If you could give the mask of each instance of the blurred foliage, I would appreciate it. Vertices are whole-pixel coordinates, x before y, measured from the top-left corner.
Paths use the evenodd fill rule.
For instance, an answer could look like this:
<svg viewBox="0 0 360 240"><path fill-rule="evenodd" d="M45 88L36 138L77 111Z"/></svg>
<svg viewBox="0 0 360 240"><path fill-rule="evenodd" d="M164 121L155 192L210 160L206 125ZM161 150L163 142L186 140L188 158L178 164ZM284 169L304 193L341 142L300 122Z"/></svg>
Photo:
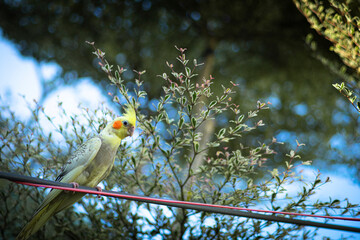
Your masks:
<svg viewBox="0 0 360 240"><path fill-rule="evenodd" d="M359 3L358 1L346 0L339 1L329 0L322 2L323 1L303 0L298 1L294 0L295 4L311 25L312 28L319 34L331 42L333 46L330 49L339 55L342 60L347 66L351 68L359 75L360 73L360 17L359 19L360 12ZM360 87L360 83L359 81L357 86Z"/></svg>
<svg viewBox="0 0 360 240"><path fill-rule="evenodd" d="M347 81L347 84L359 94L360 92L360 83L359 79L360 73L360 9L359 2L350 0L344 1L339 1L329 0L324 2L320 1L298 0L294 0L295 3L300 12L304 15L314 30L320 35L332 43L330 50L338 54L344 65L340 69L336 69L333 62L321 56L317 56L322 62L328 65L333 69ZM357 97L352 90L342 84L332 85L341 92L351 103L358 112L360 112L360 102L355 101ZM307 37L307 41L313 50L316 50L317 45L315 41L311 41L313 37L310 33Z"/></svg>
<svg viewBox="0 0 360 240"><path fill-rule="evenodd" d="M267 111L268 105L259 101L254 109L245 114L234 101L237 88L235 83L225 84L220 94L214 93L215 86L212 78L203 79L202 84L198 84L199 64L195 61L189 61L185 53L185 49L179 48L178 64L168 64L168 70L159 76L163 93L154 106L154 113L149 116L146 109L140 106L141 101L147 98L143 80L144 72L136 72L135 80L128 81L124 79L125 69L110 65L105 58L105 53L97 49L93 52L100 58L101 67L119 93L113 96L113 101L121 105L127 102L137 108L137 136L122 142L111 174L104 182L106 188L135 194L243 207L261 205L269 209L283 211L355 216L360 214L358 205L334 199L324 202L310 198L318 188L330 180L319 173L312 179L304 179L298 171L310 161L301 161L298 151L302 144L297 143L296 148L285 155L277 154L285 163L280 169L264 167L276 153L273 149L278 143L275 138L254 146L246 142L246 135L265 127L260 116ZM131 202L118 199L91 197L84 198L74 207L60 213L50 220L42 230L35 234L34 239L150 239L156 237L163 239L227 239L231 238L252 239L313 239L317 232L315 228L233 217ZM32 109L32 118L28 121L19 121L6 104L1 105L0 118L1 127L0 132L0 170L50 179L54 179L69 154L80 144L105 126L110 115L113 119L115 114L106 108L82 109L80 115L68 116L59 102L60 117L70 117L71 121L58 125L54 124L52 130L45 131L42 126L46 123L53 123L53 119L47 116L40 104ZM2 239L10 239L17 234L41 201L46 190L3 181L0 193L0 215L2 219L0 232ZM219 119L227 113L229 121L220 128L203 149L198 144L203 136L197 129L212 118ZM195 171L192 166L197 155L206 150L205 164ZM289 192L289 185L299 185L300 192L295 193ZM255 178L259 172L267 172L266 177L260 181ZM202 96L212 97L210 104L202 101ZM130 82L133 89L126 87ZM231 148L232 143L236 145L236 149ZM199 107L201 112L195 111Z"/></svg>
<svg viewBox="0 0 360 240"><path fill-rule="evenodd" d="M164 61L173 57L174 45L190 48L189 57L200 57L197 61L206 63L201 76L208 78L210 73L214 78L214 92L222 91L221 84L231 82L238 84L238 94L232 98L245 112L253 108L253 102L259 99L272 102L272 114L266 113L262 119L272 127L262 129L247 136L247 142L255 144L273 136L279 137L283 140L295 142L296 138L307 145L305 152L309 159L325 160L328 167L329 161L354 165L359 173L360 168L358 158L359 116L352 110L350 105L337 95L331 84L350 76L348 72L340 74L339 67L329 69L322 64L327 61L337 66L343 62L334 52L328 51L332 44L318 35L313 36L312 41L317 43L317 51L315 55L310 45L304 44L305 37L310 31L308 23L290 0L280 4L275 0L256 1L252 0L244 0L240 2L226 1L165 1L161 0L115 1L60 1L42 2L27 0L10 1L0 0L0 26L4 36L14 42L23 55L33 57L39 61L55 61L63 68L62 77L55 78L52 83L47 83L43 96L58 88L59 84L73 82L84 76L91 76L95 81L99 80L104 92L116 93L117 88L109 87L98 69L98 60L90 58L85 41L94 41L107 51L107 59L127 69L146 70L144 88L150 94L142 106L151 109L150 101L161 97L161 85L155 76L160 72L165 71ZM342 148L333 148L329 145L338 139L339 134L347 137ZM226 121L225 117L208 131L217 132L219 128ZM123 78L128 80L134 77L134 72L126 71ZM356 15L359 3L353 1L351 7ZM267 164L277 164L280 158ZM155 114L152 110L147 114ZM319 62L319 53L322 57Z"/></svg>

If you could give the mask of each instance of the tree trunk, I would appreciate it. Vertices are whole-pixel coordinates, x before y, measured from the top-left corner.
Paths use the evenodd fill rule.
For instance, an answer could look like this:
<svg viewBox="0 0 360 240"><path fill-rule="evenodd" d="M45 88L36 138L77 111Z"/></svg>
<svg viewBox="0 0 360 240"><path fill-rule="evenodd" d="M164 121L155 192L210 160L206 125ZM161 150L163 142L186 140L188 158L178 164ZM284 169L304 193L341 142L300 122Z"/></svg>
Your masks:
<svg viewBox="0 0 360 240"><path fill-rule="evenodd" d="M215 58L214 51L218 42L214 39L210 39L208 46L204 54L204 67L203 71L198 79L198 84L201 85L204 78L208 80L214 68ZM198 128L198 132L202 132L202 137L199 143L200 150L206 148L206 144L210 141L214 133L215 127L215 119L208 119ZM204 151L196 156L192 165L192 169L195 173L204 162L207 151ZM195 179L191 179L187 183L185 187L185 196L187 195L186 193L190 190L192 186ZM203 96L199 99L206 105L209 103L209 99ZM198 114L201 110L201 106L197 106L194 110ZM190 157L194 155L193 149L190 153Z"/></svg>

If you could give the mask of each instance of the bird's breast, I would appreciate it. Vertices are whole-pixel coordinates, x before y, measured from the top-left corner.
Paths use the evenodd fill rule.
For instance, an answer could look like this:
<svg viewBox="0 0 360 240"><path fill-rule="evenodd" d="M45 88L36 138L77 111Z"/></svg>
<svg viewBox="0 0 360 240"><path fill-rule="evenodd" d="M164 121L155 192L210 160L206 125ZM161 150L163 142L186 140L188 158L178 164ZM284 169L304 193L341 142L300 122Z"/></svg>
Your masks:
<svg viewBox="0 0 360 240"><path fill-rule="evenodd" d="M87 183L86 185L90 187L94 187L98 185L100 181L101 181L105 178L107 174L111 169L114 163L115 156L118 149L103 143L102 144L97 154L91 163L85 170L87 172L88 176Z"/></svg>

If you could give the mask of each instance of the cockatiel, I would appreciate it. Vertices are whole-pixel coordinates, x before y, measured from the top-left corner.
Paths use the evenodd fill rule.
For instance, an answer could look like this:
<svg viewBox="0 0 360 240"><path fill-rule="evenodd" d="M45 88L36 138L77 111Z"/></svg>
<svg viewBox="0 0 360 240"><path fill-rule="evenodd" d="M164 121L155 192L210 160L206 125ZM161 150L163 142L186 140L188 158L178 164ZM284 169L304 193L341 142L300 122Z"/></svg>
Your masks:
<svg viewBox="0 0 360 240"><path fill-rule="evenodd" d="M131 106L127 106L124 116L117 118L110 123L101 131L99 135L90 139L80 146L70 157L67 163L62 169L62 173L55 180L64 183L71 183L75 186L80 185L91 187L95 187L105 178L109 175L114 163L116 153L122 139L133 135L136 123L136 116L135 111ZM31 219L22 230L17 237L17 239L26 239L40 229L50 217L77 202L86 194L84 193L65 192L61 190L53 189L46 197Z"/></svg>

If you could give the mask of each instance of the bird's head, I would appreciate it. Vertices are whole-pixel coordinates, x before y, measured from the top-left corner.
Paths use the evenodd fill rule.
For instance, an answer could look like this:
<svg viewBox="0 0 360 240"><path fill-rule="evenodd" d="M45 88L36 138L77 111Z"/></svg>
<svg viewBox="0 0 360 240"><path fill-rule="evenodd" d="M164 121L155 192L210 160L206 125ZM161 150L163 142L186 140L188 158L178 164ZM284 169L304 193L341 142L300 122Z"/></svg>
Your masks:
<svg viewBox="0 0 360 240"><path fill-rule="evenodd" d="M136 114L134 108L130 106L126 106L128 107L125 110L125 114L122 116L115 119L110 123L109 123L105 129L108 134L115 135L119 138L122 139L126 138L128 136L132 136L134 132L136 124Z"/></svg>

